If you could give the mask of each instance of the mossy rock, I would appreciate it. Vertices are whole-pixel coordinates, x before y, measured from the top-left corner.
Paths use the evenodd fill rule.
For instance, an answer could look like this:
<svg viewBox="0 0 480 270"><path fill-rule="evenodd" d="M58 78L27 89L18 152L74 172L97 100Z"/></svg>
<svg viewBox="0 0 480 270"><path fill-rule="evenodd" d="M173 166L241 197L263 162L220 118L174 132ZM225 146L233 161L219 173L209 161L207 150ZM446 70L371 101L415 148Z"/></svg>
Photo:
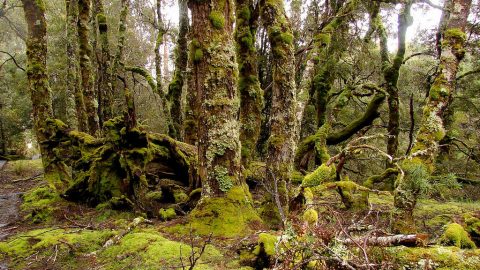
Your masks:
<svg viewBox="0 0 480 270"><path fill-rule="evenodd" d="M166 221L174 219L176 217L176 213L174 209L173 208L163 209L163 208L159 210L159 216L162 220Z"/></svg>
<svg viewBox="0 0 480 270"><path fill-rule="evenodd" d="M57 192L51 188L47 186L41 186L28 191L22 195L23 201L21 208L22 212L26 214L24 218L29 221L35 223L40 223L52 221L54 212L59 208L59 204L63 201Z"/></svg>
<svg viewBox="0 0 480 270"><path fill-rule="evenodd" d="M461 225L457 223L451 223L446 226L444 234L442 236L439 241L441 244L455 246L461 248L465 248L469 249L476 248L476 246L474 242L470 239L469 235Z"/></svg>

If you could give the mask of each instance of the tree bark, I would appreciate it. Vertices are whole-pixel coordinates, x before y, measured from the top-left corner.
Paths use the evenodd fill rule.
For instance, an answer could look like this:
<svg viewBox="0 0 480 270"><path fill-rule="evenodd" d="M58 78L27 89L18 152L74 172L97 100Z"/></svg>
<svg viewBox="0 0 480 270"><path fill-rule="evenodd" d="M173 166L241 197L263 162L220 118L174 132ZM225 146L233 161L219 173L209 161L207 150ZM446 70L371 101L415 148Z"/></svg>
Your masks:
<svg viewBox="0 0 480 270"><path fill-rule="evenodd" d="M100 50L98 60L98 81L98 93L103 98L99 99L100 106L100 113L99 121L100 125L113 117L113 89L111 71L111 62L110 45L108 37L108 26L103 4L101 0L95 0L96 16L96 23L99 39Z"/></svg>
<svg viewBox="0 0 480 270"><path fill-rule="evenodd" d="M256 25L259 14L255 12L253 0L237 0L236 11L236 23L235 36L237 47L237 62L239 66L239 75L238 90L240 93L240 139L242 146L242 165L246 167L256 157L256 144L260 134L260 129L262 117L261 114L263 106L263 94L258 77L257 53L255 47Z"/></svg>
<svg viewBox="0 0 480 270"><path fill-rule="evenodd" d="M98 102L95 96L93 85L92 67L92 63L91 59L92 55L92 48L89 42L89 34L90 36L89 24L91 8L91 0L78 0L79 14L78 22L79 48L81 83L87 115L88 133L94 136L99 135L99 120L97 111L98 107Z"/></svg>
<svg viewBox="0 0 480 270"><path fill-rule="evenodd" d="M112 83L115 92L113 94L115 97L119 88L117 83L117 79L116 79L119 74L119 70L123 59L126 35L126 31L127 17L129 11L129 7L130 3L129 0L121 0L121 10L118 29L117 44L116 53L115 53L111 71L111 75Z"/></svg>
<svg viewBox="0 0 480 270"><path fill-rule="evenodd" d="M189 24L187 0L179 0L179 31L177 43L177 52L175 60L175 69L173 78L168 88L168 99L171 105L170 112L174 130L171 136L181 141L184 139L184 116L182 103L183 91L187 75L188 53L188 43L187 36L189 29Z"/></svg>
<svg viewBox="0 0 480 270"><path fill-rule="evenodd" d="M283 209L279 209L280 215L288 213L288 200L287 187L293 168L295 148L296 90L295 79L295 63L293 41L293 36L290 24L286 15L283 1L279 0L273 1L266 1L262 3L260 12L263 24L267 31L273 55L273 62L272 103L270 118L270 135L267 146L267 182L271 190L277 190Z"/></svg>
<svg viewBox="0 0 480 270"><path fill-rule="evenodd" d="M67 42L67 77L66 88L67 96L73 96L74 102L74 107L76 119L73 121L69 121L68 124L74 128L78 128L79 131L86 132L88 128L87 123L87 119L83 93L82 89L79 85L79 80L78 75L79 71L78 64L78 34L77 30L78 10L78 0L66 0L67 22L66 20ZM69 102L66 106L71 106ZM71 108L67 107L67 111ZM71 117L67 117L67 119Z"/></svg>
<svg viewBox="0 0 480 270"><path fill-rule="evenodd" d="M22 0L26 20L28 29L28 36L26 45L27 49L27 74L33 109L34 127L38 143L39 143L44 169L45 179L54 187L58 190L63 190L71 179L66 166L63 162L56 157L54 149L48 147L46 143L50 138L49 128L47 123L49 119L53 118L51 92L49 87L46 63L47 53L47 38L45 14L45 3L41 0Z"/></svg>

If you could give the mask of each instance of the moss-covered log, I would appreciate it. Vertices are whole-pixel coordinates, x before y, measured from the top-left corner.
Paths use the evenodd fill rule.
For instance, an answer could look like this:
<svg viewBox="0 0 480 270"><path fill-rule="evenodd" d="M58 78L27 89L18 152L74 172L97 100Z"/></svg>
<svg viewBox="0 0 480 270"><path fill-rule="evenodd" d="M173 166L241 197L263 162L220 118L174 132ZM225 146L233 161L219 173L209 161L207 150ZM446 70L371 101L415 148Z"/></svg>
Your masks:
<svg viewBox="0 0 480 270"><path fill-rule="evenodd" d="M28 38L26 43L27 55L27 75L33 109L34 125L35 133L40 146L40 151L42 155L42 161L44 168L45 178L51 186L62 192L71 180L67 167L61 159L56 158L55 150L49 147L48 143L49 133L47 126L48 119L53 117L52 103L47 71L47 26L45 18L45 3L41 0L22 0L25 17L28 29Z"/></svg>
<svg viewBox="0 0 480 270"><path fill-rule="evenodd" d="M258 16L258 12L255 12L253 1L249 0L237 0L236 11L236 21L235 38L237 46L237 62L239 66L239 73L238 90L240 94L240 138L242 146L242 165L247 166L255 157L256 144L260 134L260 129L262 117L261 113L263 106L263 94L258 77L257 53L255 46L255 40Z"/></svg>
<svg viewBox="0 0 480 270"><path fill-rule="evenodd" d="M88 133L94 136L98 135L99 131L99 120L97 112L98 106L93 87L92 60L91 62L92 52L92 48L89 41L90 32L89 27L89 23L91 12L91 0L78 0L78 6L79 14L78 21L79 51L79 56L81 79L81 85L84 97L84 101L87 115Z"/></svg>
<svg viewBox="0 0 480 270"><path fill-rule="evenodd" d="M394 205L396 209L396 221L394 225L394 230L401 232L411 230L413 214L417 199L420 193L420 189L418 185L419 176L427 176L433 173L435 169L435 159L438 152L439 144L446 134L442 117L450 103L455 89L456 76L459 64L463 58L465 53L464 46L466 39L465 29L471 4L471 0L454 0L445 2L444 12L450 13L448 16L444 16L447 20L445 29L442 33L441 53L438 73L430 89L428 99L423 109L422 122L409 158L404 161L401 166L405 173L404 178L401 174L396 184Z"/></svg>
<svg viewBox="0 0 480 270"><path fill-rule="evenodd" d="M188 202L190 193L201 185L197 180L197 155L194 147L174 140L166 135L154 134L149 134L132 124L131 113L126 113L126 116L111 119L104 124L105 138L97 139L87 134L70 129L59 120L48 120L47 127L49 136L45 144L51 149L55 149L55 158L66 160L72 166L73 176L73 182L63 196L69 200L86 203L94 207L100 204L107 207L133 209L145 212L151 216L159 216L161 209L176 205L179 210L189 210L193 206Z"/></svg>

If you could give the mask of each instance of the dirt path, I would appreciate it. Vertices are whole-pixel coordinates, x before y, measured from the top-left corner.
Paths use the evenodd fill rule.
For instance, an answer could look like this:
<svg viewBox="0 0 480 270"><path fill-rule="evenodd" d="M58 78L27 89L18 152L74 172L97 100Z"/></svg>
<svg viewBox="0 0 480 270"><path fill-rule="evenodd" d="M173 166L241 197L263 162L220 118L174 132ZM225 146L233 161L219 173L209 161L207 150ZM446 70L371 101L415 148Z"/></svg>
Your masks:
<svg viewBox="0 0 480 270"><path fill-rule="evenodd" d="M1 171L7 162L6 160L0 160L0 171Z"/></svg>
<svg viewBox="0 0 480 270"><path fill-rule="evenodd" d="M20 193L12 193L0 195L0 240L2 240L9 235L9 226L13 223L18 220L19 216L19 206L21 202Z"/></svg>

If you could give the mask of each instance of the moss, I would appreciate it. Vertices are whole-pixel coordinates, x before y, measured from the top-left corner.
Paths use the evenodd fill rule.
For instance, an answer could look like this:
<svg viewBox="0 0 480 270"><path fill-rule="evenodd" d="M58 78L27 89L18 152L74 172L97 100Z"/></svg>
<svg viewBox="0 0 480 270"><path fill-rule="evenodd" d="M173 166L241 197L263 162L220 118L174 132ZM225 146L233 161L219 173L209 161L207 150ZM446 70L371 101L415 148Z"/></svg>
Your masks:
<svg viewBox="0 0 480 270"><path fill-rule="evenodd" d="M311 208L308 208L303 214L303 220L309 224L311 225L315 224L318 220L318 213L315 209Z"/></svg>
<svg viewBox="0 0 480 270"><path fill-rule="evenodd" d="M251 226L262 222L251 205L252 199L246 186L235 186L228 191L225 197L202 198L193 211L190 214L188 223L183 225L175 226L168 228L169 231L180 233L189 231L191 227L197 234L203 235L207 235L211 233L215 236L221 236L230 237L248 234L251 230Z"/></svg>
<svg viewBox="0 0 480 270"><path fill-rule="evenodd" d="M187 194L182 191L177 191L179 190L175 191L173 195L174 195L175 204L176 203L181 203L187 201L189 197Z"/></svg>
<svg viewBox="0 0 480 270"><path fill-rule="evenodd" d="M466 33L460 29L458 28L450 28L452 29L447 29L444 33L444 38L447 39L453 39L464 42L466 39Z"/></svg>
<svg viewBox="0 0 480 270"><path fill-rule="evenodd" d="M275 255L275 246L277 242L278 241L276 236L266 233L260 233L259 236L257 245L252 252L254 255L258 256L262 251L263 250L268 256L272 256Z"/></svg>
<svg viewBox="0 0 480 270"><path fill-rule="evenodd" d="M58 205L61 200L60 196L50 187L39 187L26 192L23 196L23 202L21 206L21 210L26 213L28 213L24 218L34 223L39 223L43 222L50 221L55 210L58 209Z"/></svg>
<svg viewBox="0 0 480 270"><path fill-rule="evenodd" d="M211 22L215 29L223 29L225 24L225 19L222 12L215 10L213 10L209 15L210 22Z"/></svg>
<svg viewBox="0 0 480 270"><path fill-rule="evenodd" d="M103 230L97 231L73 229L69 230L54 228L47 228L43 229L38 229L22 233L12 239L5 242L0 242L0 259L6 259L5 256L10 259L11 266L15 269L43 269L45 266L40 258L47 258L52 256L52 251L57 250L57 258L58 264L66 267L61 269L82 269L81 265L74 267L77 261L77 257L71 256L73 252L83 253L85 254L100 249L104 242L108 240L115 232L111 230ZM37 260L28 257L36 253Z"/></svg>
<svg viewBox="0 0 480 270"><path fill-rule="evenodd" d="M448 247L434 246L429 248L419 247L394 247L385 249L397 264L405 269L425 269L433 266L435 269L450 270L448 269L465 270L480 269L480 250L462 250L456 247Z"/></svg>
<svg viewBox="0 0 480 270"><path fill-rule="evenodd" d="M228 192L233 186L233 183L230 175L228 169L222 166L215 166L214 170L214 174L213 178L218 182L220 190L224 192Z"/></svg>
<svg viewBox="0 0 480 270"><path fill-rule="evenodd" d="M145 195L147 200L154 200L158 201L162 199L162 191L152 191L154 192L150 192Z"/></svg>
<svg viewBox="0 0 480 270"><path fill-rule="evenodd" d="M297 171L293 171L291 175L291 183L295 185L297 185L301 184L304 178L304 176L301 172Z"/></svg>
<svg viewBox="0 0 480 270"><path fill-rule="evenodd" d="M193 58L194 62L200 62L203 58L203 50L200 48L198 48L194 50L194 54Z"/></svg>
<svg viewBox="0 0 480 270"><path fill-rule="evenodd" d="M335 166L332 165L328 166L325 164L320 165L316 170L309 174L304 177L302 184L303 187L311 187L320 185L320 184L334 180L336 175L336 171Z"/></svg>
<svg viewBox="0 0 480 270"><path fill-rule="evenodd" d="M480 218L473 216L470 214L465 214L464 217L465 222L466 226L466 231L470 234L472 238L480 238Z"/></svg>
<svg viewBox="0 0 480 270"><path fill-rule="evenodd" d="M159 210L159 216L162 220L166 221L174 219L176 217L176 213L174 209L173 208L163 209L163 208Z"/></svg>
<svg viewBox="0 0 480 270"><path fill-rule="evenodd" d="M108 248L98 255L98 261L108 269L123 269L130 268L134 265L141 265L141 269L158 269L159 265L166 267L171 266L178 266L181 262L181 257L184 261L188 261L188 257L192 251L190 245L185 244L164 238L159 232L152 229L137 229L123 237L119 243ZM198 267L194 269L211 269L213 264L222 260L222 255L216 248L211 245L207 245L204 253L197 263ZM198 252L198 248L194 248L194 252Z"/></svg>
<svg viewBox="0 0 480 270"><path fill-rule="evenodd" d="M470 238L468 234L465 230L460 224L456 223L452 223L447 225L444 233L440 239L440 243L444 244L445 245L452 245L461 248L466 248L470 249L472 248L476 248L476 246Z"/></svg>

